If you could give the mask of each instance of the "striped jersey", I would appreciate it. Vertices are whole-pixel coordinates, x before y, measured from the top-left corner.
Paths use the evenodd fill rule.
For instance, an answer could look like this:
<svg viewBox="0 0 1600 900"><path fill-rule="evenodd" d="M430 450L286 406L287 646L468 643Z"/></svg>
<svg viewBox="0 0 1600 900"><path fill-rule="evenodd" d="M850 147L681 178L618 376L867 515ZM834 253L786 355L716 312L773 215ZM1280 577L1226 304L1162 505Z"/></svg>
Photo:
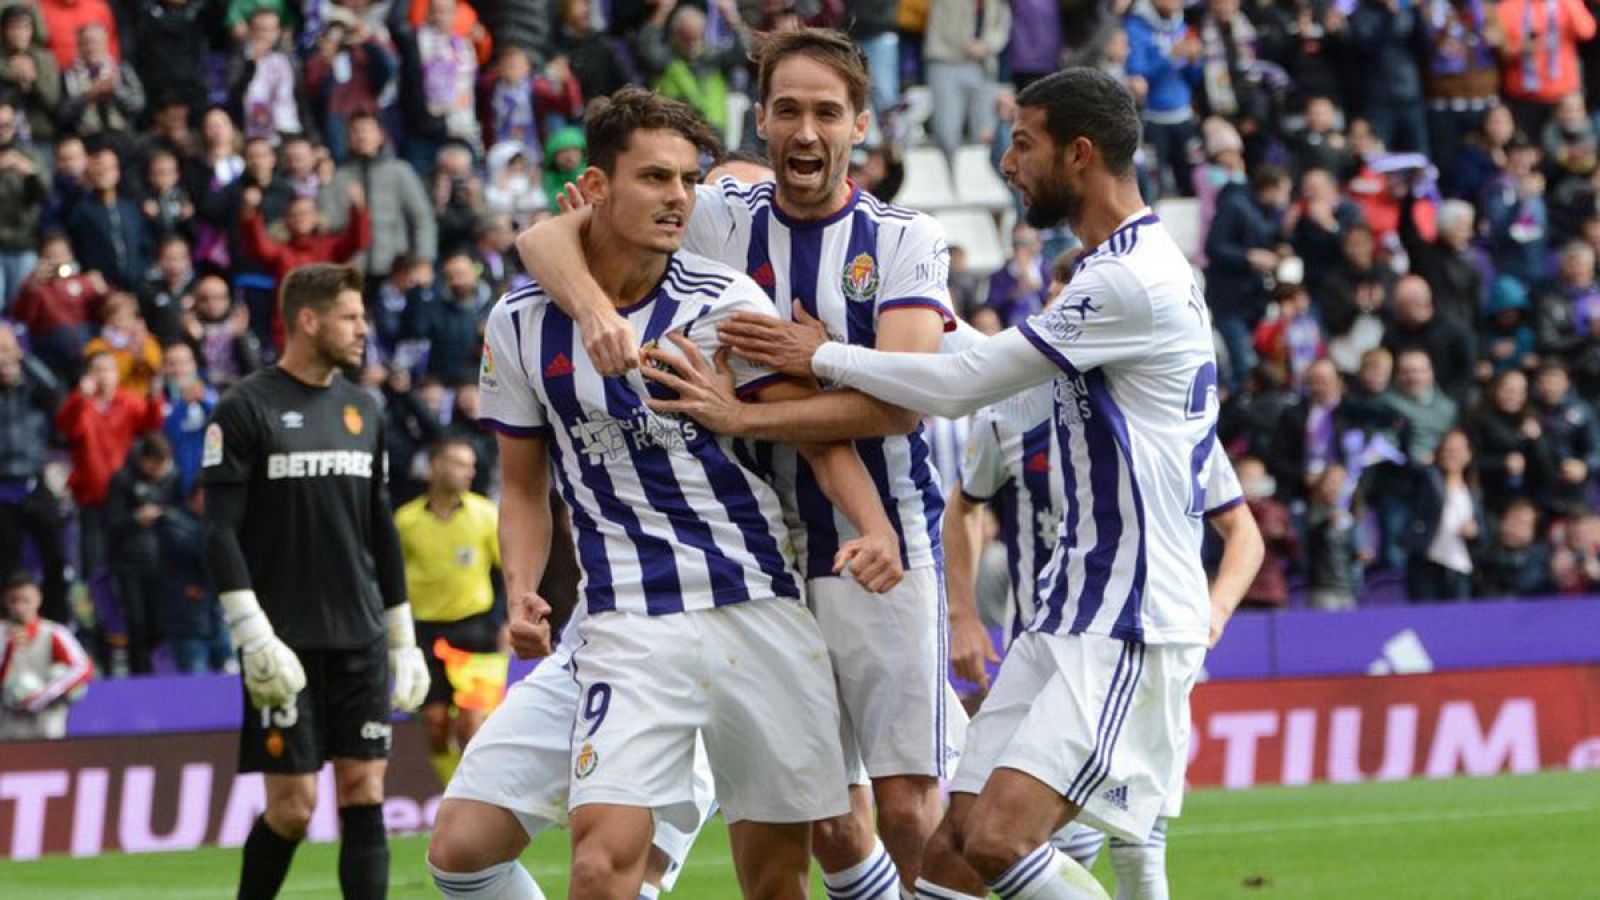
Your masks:
<svg viewBox="0 0 1600 900"><path fill-rule="evenodd" d="M1028 628L1045 633L1103 635L1139 643L1205 644L1209 625L1208 585L1200 558L1208 465L1217 427L1216 369L1209 312L1186 259L1155 216L1146 209L1125 221L1105 242L1083 254L1060 299L1018 327L1024 336L1060 370L1053 383L1054 432L1061 459L1062 521L1058 540L1038 585L1041 606Z"/></svg>
<svg viewBox="0 0 1600 900"><path fill-rule="evenodd" d="M771 299L767 310L789 320L793 301L798 299L809 314L821 320L834 340L870 347L875 344L879 316L896 308L927 308L937 311L951 329L956 321L948 291L948 245L941 226L929 216L883 203L857 187L841 211L823 219L797 222L776 207L773 181L749 186L725 177L716 185L699 187L685 247L747 272ZM940 557L939 523L944 501L922 426L910 434L854 442L900 538L903 564L908 568L933 565ZM760 444L753 460L771 475L785 496L792 531L808 577L829 577L838 544L857 536L853 525L826 499L808 465L788 446Z"/></svg>
<svg viewBox="0 0 1600 900"><path fill-rule="evenodd" d="M643 403L645 395L662 390L635 371L622 378L602 378L586 353L576 325L534 282L504 296L489 314L480 378L482 417L490 426L510 435L547 437L558 484L570 509L582 579L578 593L588 614L610 611L660 615L774 598L799 599L801 595L777 492L738 461L730 440L717 437L688 418L655 414ZM630 321L645 347L674 348L665 336L675 331L691 339L709 360L720 347L715 325L737 311L771 312L770 300L743 274L710 260L682 252L672 255L661 283L642 301L618 311ZM734 360L735 388L747 395L779 376Z"/></svg>

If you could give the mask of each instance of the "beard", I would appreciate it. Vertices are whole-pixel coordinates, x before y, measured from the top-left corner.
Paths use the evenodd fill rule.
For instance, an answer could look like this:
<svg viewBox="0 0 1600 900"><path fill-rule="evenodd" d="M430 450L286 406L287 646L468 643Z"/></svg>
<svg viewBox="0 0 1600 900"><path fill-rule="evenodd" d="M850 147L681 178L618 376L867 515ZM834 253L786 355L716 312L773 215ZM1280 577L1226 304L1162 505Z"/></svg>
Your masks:
<svg viewBox="0 0 1600 900"><path fill-rule="evenodd" d="M1082 204L1082 196L1057 183L1050 195L1036 195L1032 206L1026 208L1024 218L1027 224L1036 229L1052 229L1064 221L1070 222L1076 219Z"/></svg>

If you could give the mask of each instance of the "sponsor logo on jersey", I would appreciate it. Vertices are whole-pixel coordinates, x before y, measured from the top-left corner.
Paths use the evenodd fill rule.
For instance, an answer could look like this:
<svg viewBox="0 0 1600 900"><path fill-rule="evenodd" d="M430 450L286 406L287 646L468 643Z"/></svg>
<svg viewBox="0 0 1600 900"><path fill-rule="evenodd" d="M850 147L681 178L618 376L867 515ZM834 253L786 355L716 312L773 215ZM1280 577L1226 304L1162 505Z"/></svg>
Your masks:
<svg viewBox="0 0 1600 900"><path fill-rule="evenodd" d="M671 452L685 449L688 444L697 441L701 435L693 419L660 416L640 407L631 418L620 419L592 412L590 418L571 425L569 431L575 445L594 464L626 459L630 446L639 449L657 447Z"/></svg>
<svg viewBox="0 0 1600 900"><path fill-rule="evenodd" d="M1041 317L1042 327L1058 340L1065 343L1075 342L1082 336L1084 324L1091 313L1099 312L1103 307L1087 295L1077 295L1068 297L1052 305Z"/></svg>
<svg viewBox="0 0 1600 900"><path fill-rule="evenodd" d="M574 767L574 776L580 780L585 779L596 770L598 763L598 753L591 743L586 742L580 750L575 760Z"/></svg>
<svg viewBox="0 0 1600 900"><path fill-rule="evenodd" d="M553 378L573 375L575 369L565 353L558 353L544 369L544 378Z"/></svg>
<svg viewBox="0 0 1600 900"><path fill-rule="evenodd" d="M335 451L300 451L285 453L275 453L268 456L267 476L269 480L338 476L371 477L373 456L371 452L339 450Z"/></svg>
<svg viewBox="0 0 1600 900"><path fill-rule="evenodd" d="M304 415L297 411L287 411L281 415L280 420L285 429L298 429L302 428L304 421Z"/></svg>
<svg viewBox="0 0 1600 900"><path fill-rule="evenodd" d="M1081 425L1092 417L1092 408L1085 376L1068 377L1064 375L1057 378L1054 383L1056 421L1063 425Z"/></svg>
<svg viewBox="0 0 1600 900"><path fill-rule="evenodd" d="M869 253L860 253L845 268L842 273L841 286L844 295L853 302L866 302L876 296L879 285L879 277L875 260Z"/></svg>
<svg viewBox="0 0 1600 900"><path fill-rule="evenodd" d="M356 406L352 405L346 405L343 410L343 423L351 435L360 435L364 427L364 420Z"/></svg>
<svg viewBox="0 0 1600 900"><path fill-rule="evenodd" d="M223 432L219 424L213 423L207 427L203 437L202 462L202 467L211 467L222 464L224 454L224 437Z"/></svg>

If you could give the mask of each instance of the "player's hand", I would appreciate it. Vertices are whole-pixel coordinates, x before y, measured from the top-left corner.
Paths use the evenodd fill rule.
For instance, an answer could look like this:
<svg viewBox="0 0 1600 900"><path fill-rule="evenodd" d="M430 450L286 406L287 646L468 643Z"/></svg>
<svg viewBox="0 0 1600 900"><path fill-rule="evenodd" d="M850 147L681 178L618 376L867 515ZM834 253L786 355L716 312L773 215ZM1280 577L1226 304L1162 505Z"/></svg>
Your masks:
<svg viewBox="0 0 1600 900"><path fill-rule="evenodd" d="M847 572L870 593L882 593L892 589L900 582L903 572L900 558L898 538L891 532L887 534L867 534L849 541L842 545L836 554L833 567L834 574L839 575Z"/></svg>
<svg viewBox="0 0 1600 900"><path fill-rule="evenodd" d="M415 627L409 603L402 603L385 610L385 619L392 679L391 706L397 711L411 713L420 708L428 692L431 680L423 653L416 643Z"/></svg>
<svg viewBox="0 0 1600 900"><path fill-rule="evenodd" d="M519 659L541 659L550 655L552 651L550 623L547 618L551 610L547 602L535 592L529 591L513 602L508 627L508 632L511 648Z"/></svg>
<svg viewBox="0 0 1600 900"><path fill-rule="evenodd" d="M809 378L813 375L811 360L817 349L829 340L829 335L821 322L808 314L797 299L793 304L794 322L786 322L771 316L739 312L718 327L719 339L736 354L751 363L796 377Z"/></svg>
<svg viewBox="0 0 1600 900"><path fill-rule="evenodd" d="M951 664L956 675L986 691L990 685L987 664L1000 661L988 631L977 617L964 613L951 616L950 655Z"/></svg>
<svg viewBox="0 0 1600 900"><path fill-rule="evenodd" d="M639 365L639 341L630 322L618 313L609 303L582 317L578 323L585 349L601 375L609 377L622 375Z"/></svg>
<svg viewBox="0 0 1600 900"><path fill-rule="evenodd" d="M655 412L687 415L717 434L738 434L743 420L743 404L734 391L732 375L727 365L728 348L719 350L713 363L707 361L698 346L676 331L669 338L679 349L681 357L653 348L644 352L646 363L640 370L644 376L677 393L677 400L663 400L646 397L646 403Z"/></svg>
<svg viewBox="0 0 1600 900"><path fill-rule="evenodd" d="M230 638L241 655L241 675L252 706L259 710L291 706L307 682L299 657L276 636L253 591L247 589L223 592L219 596Z"/></svg>
<svg viewBox="0 0 1600 900"><path fill-rule="evenodd" d="M1210 606L1210 620L1209 627L1208 648L1214 648L1220 639L1228 622L1231 618L1233 610L1224 605L1213 600Z"/></svg>

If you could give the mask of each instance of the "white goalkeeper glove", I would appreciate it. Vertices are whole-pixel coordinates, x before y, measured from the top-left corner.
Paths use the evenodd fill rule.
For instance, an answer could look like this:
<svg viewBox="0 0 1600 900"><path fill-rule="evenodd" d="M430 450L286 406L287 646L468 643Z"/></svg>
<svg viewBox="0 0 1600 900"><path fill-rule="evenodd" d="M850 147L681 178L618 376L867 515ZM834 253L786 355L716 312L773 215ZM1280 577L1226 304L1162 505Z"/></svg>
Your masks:
<svg viewBox="0 0 1600 900"><path fill-rule="evenodd" d="M431 681L422 649L417 646L413 621L409 602L385 610L390 666L393 682L390 705L397 711L412 713L421 707L427 695Z"/></svg>
<svg viewBox="0 0 1600 900"><path fill-rule="evenodd" d="M291 706L307 682L298 655L276 636L253 591L246 589L224 592L219 597L232 644L240 650L242 663L241 674L252 705L259 710Z"/></svg>

